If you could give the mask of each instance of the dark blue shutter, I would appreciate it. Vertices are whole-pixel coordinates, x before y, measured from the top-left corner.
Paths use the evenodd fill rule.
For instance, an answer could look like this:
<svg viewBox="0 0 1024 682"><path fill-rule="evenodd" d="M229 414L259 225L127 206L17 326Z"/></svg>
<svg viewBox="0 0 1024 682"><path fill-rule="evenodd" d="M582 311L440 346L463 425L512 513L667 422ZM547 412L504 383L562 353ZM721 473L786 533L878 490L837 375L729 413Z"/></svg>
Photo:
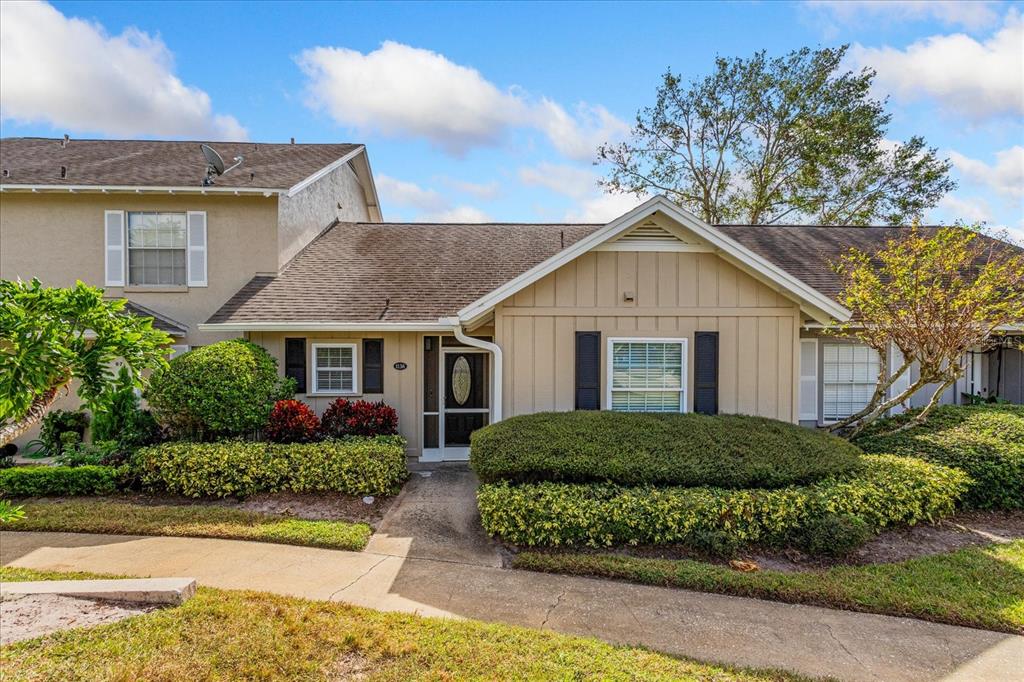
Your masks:
<svg viewBox="0 0 1024 682"><path fill-rule="evenodd" d="M383 339L363 339L363 364L362 393L366 394L377 393L383 393Z"/></svg>
<svg viewBox="0 0 1024 682"><path fill-rule="evenodd" d="M306 355L306 340L303 338L285 338L285 375L294 379L296 383L296 393L306 393L307 378Z"/></svg>
<svg viewBox="0 0 1024 682"><path fill-rule="evenodd" d="M575 410L600 410L600 377L601 337L600 332L576 332L575 371Z"/></svg>
<svg viewBox="0 0 1024 682"><path fill-rule="evenodd" d="M694 360L695 367L694 378L694 411L701 414L718 414L718 345L719 337L718 332L696 332L695 337Z"/></svg>

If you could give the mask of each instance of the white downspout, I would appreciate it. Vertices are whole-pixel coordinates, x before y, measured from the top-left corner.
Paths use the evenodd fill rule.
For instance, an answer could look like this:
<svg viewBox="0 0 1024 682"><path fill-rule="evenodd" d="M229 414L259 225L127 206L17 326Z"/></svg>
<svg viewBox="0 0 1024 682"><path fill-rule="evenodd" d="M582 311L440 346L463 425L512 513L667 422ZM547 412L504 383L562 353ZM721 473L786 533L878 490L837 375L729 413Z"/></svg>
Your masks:
<svg viewBox="0 0 1024 682"><path fill-rule="evenodd" d="M503 359L501 347L496 344L466 335L458 318L442 318L441 322L451 325L456 339L465 345L486 350L492 354L493 360L493 371L491 413L491 422L495 423L502 420L502 405L503 385L502 381L503 371Z"/></svg>

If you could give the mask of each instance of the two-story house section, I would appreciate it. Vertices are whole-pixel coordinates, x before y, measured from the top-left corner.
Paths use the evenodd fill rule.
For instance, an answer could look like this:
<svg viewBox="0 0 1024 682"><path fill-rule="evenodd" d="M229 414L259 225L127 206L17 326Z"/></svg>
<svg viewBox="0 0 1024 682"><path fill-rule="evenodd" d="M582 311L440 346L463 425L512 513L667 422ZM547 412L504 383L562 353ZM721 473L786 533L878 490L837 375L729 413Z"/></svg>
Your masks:
<svg viewBox="0 0 1024 682"><path fill-rule="evenodd" d="M155 325L172 333L178 350L236 336L232 333L201 332L197 327L254 276L275 275L308 243L335 222L381 222L380 208L365 147L358 144L319 144L9 138L0 140L0 279L37 278L49 286L68 286L79 280L104 288L110 297L127 298L131 310L154 317ZM201 144L215 151L224 161L224 173L213 171Z"/></svg>

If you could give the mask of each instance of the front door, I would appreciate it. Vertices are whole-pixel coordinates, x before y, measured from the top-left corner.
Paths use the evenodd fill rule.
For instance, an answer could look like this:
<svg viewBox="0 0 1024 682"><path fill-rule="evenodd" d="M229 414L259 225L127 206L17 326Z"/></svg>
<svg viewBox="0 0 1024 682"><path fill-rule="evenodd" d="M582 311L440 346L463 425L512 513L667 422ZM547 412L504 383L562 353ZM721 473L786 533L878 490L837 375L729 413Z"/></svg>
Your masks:
<svg viewBox="0 0 1024 682"><path fill-rule="evenodd" d="M470 434L489 423L489 391L488 352L463 349L445 349L443 368L444 385L442 423L442 440L444 451L444 459L467 459L469 454Z"/></svg>

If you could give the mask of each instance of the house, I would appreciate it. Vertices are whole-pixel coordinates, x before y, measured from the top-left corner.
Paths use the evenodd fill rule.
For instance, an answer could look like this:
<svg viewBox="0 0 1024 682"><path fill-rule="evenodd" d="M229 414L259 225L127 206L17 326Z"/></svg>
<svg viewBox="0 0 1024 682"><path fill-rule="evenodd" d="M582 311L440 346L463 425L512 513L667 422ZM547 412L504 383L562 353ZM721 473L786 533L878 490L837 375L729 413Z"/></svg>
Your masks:
<svg viewBox="0 0 1024 682"><path fill-rule="evenodd" d="M71 286L78 280L105 288L108 296L129 299L128 310L154 318L154 325L172 335L175 353L238 335L200 330L201 325L254 276L273 276L322 231L337 220L371 222L382 219L365 146L354 144L209 143L224 159L240 159L238 166L207 181L207 164L198 142L65 139L9 138L0 140L0 278L9 279L36 277L49 286Z"/></svg>
<svg viewBox="0 0 1024 682"><path fill-rule="evenodd" d="M67 284L79 277L125 297L161 322L187 327L182 343L192 345L242 335L267 349L318 413L339 396L386 401L397 409L410 456L424 461L465 460L472 430L510 416L545 410L607 409L751 414L818 425L856 412L872 393L880 362L871 349L821 334L825 325L850 315L836 300L840 284L827 262L851 245L870 251L881 247L897 228L711 226L659 196L607 224L424 224L382 223L364 148L347 145L215 145L225 157L248 155L241 166L216 179L215 190L200 185L203 167L196 165L197 143L96 143L99 157L103 146L139 145L152 150L144 164L120 154L137 186L123 174L98 187L90 173L106 178L111 164L65 163L67 175L81 178L73 188L53 181L54 165L81 141L47 141L45 165L27 152L9 162L4 140L1 206L0 239L14 234L15 254L0 258L0 277L39 276L49 284ZM133 284L132 239L115 239L132 225L134 212L183 211L185 283L156 291ZM968 357L966 377L944 395L944 402L959 402L962 393L1021 392L1020 352L1008 348ZM202 293L193 290L192 212L202 213L205 283ZM173 145L181 144L173 175L159 167Z"/></svg>

